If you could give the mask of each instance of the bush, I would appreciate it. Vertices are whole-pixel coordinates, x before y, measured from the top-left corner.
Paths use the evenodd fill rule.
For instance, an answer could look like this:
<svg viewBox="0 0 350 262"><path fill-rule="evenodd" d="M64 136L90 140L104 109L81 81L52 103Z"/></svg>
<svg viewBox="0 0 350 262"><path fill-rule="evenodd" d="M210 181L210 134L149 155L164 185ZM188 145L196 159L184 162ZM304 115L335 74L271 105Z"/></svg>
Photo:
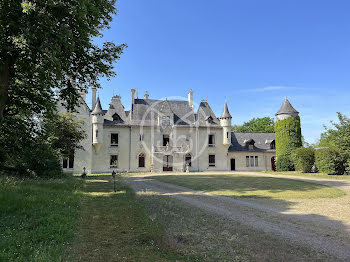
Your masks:
<svg viewBox="0 0 350 262"><path fill-rule="evenodd" d="M322 149L316 150L315 155L315 161L316 165L320 172L325 173L332 175L340 175L344 174L345 170L346 159L344 157L338 150L331 148L325 148L327 149Z"/></svg>
<svg viewBox="0 0 350 262"><path fill-rule="evenodd" d="M279 171L293 171L294 169L294 165L290 157L291 156L286 155L282 155L278 157L276 163L276 170Z"/></svg>
<svg viewBox="0 0 350 262"><path fill-rule="evenodd" d="M305 173L309 173L312 172L312 168L314 164L315 160L315 151L312 147L304 148L302 148L304 147L293 150L291 155L294 164L295 170L300 171Z"/></svg>

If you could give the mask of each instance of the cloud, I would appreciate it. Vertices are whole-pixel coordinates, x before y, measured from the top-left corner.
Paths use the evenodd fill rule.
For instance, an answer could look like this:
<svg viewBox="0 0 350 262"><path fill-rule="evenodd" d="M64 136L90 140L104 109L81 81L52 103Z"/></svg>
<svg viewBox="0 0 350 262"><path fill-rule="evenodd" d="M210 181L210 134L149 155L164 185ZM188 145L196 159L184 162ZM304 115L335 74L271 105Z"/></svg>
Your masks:
<svg viewBox="0 0 350 262"><path fill-rule="evenodd" d="M296 89L296 87L286 86L268 86L264 87L252 89L248 89L247 91L252 92L259 92L274 91L290 89Z"/></svg>

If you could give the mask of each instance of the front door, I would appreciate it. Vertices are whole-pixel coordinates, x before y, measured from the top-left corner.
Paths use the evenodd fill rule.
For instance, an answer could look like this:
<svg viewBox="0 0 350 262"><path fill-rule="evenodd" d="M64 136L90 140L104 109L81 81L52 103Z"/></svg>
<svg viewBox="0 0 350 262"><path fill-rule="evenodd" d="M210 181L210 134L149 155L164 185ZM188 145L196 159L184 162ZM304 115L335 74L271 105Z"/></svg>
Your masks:
<svg viewBox="0 0 350 262"><path fill-rule="evenodd" d="M234 171L235 169L235 159L231 159L231 170Z"/></svg>
<svg viewBox="0 0 350 262"><path fill-rule="evenodd" d="M272 157L271 160L271 167L273 171L276 171L275 158L276 157Z"/></svg>
<svg viewBox="0 0 350 262"><path fill-rule="evenodd" d="M170 155L165 155L163 158L163 171L173 171L173 157Z"/></svg>

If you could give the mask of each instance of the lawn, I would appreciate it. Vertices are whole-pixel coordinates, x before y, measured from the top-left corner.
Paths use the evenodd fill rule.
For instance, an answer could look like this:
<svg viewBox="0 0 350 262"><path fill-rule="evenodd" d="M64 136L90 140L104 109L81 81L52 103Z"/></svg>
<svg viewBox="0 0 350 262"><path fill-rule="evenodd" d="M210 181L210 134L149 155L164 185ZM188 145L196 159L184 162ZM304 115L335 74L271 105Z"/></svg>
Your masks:
<svg viewBox="0 0 350 262"><path fill-rule="evenodd" d="M0 184L0 261L158 261L201 261L195 254L183 255L169 245L164 228L147 214L144 204L137 200L134 193L126 186L117 182L118 192L113 192L113 184L108 176L88 177L84 182L81 178L69 176L61 179L20 179L1 176Z"/></svg>
<svg viewBox="0 0 350 262"><path fill-rule="evenodd" d="M350 180L350 175L329 175L325 173L304 173L297 171L279 172L267 171L262 172L266 174L277 175L285 175L299 177L304 178L302 177L309 178L321 179L338 180Z"/></svg>
<svg viewBox="0 0 350 262"><path fill-rule="evenodd" d="M137 199L133 191L123 183L117 182L117 192L113 192L113 183L111 179L111 175L98 175L94 176L89 176L85 181L81 206L82 206L81 217L75 240L69 248L67 261L201 261L194 255L184 255L178 252L169 245L163 226L153 220L146 211L144 204Z"/></svg>
<svg viewBox="0 0 350 262"><path fill-rule="evenodd" d="M217 174L209 175L200 174L192 175L185 175L175 175L157 176L147 177L150 179L155 179L159 181L174 184L217 195L237 197L258 198L291 199L305 199L328 198L333 198L345 195L345 192L339 189L333 187L307 182L295 180L279 178L263 177L235 174L215 175Z"/></svg>
<svg viewBox="0 0 350 262"><path fill-rule="evenodd" d="M82 185L81 181L69 177L61 179L50 180L36 179L29 179L23 180L0 175L0 261L61 261L65 246L73 239L79 214L81 197L78 191Z"/></svg>

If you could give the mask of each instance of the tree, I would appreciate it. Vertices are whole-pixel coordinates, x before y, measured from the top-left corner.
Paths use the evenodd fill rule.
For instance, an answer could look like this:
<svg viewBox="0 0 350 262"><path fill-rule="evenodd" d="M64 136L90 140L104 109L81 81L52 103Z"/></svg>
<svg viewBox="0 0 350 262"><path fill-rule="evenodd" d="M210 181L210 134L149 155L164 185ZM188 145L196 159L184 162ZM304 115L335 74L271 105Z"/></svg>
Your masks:
<svg viewBox="0 0 350 262"><path fill-rule="evenodd" d="M338 122L331 121L332 126L333 124L333 128L334 129L325 127L326 131L320 135L322 136L316 146L321 147L333 147L339 149L340 151L345 157L350 158L350 118L344 115L339 112L337 112L338 118Z"/></svg>
<svg viewBox="0 0 350 262"><path fill-rule="evenodd" d="M48 118L41 120L41 118L32 119L20 116L13 117L4 119L5 126L0 129L0 171L4 171L9 174L24 175L45 176L49 177L56 176L62 173L60 162L60 158L65 157L71 153L74 149L81 148L80 141L85 137L85 133L81 128L81 122L76 121L72 114L60 114L56 115L52 115Z"/></svg>
<svg viewBox="0 0 350 262"><path fill-rule="evenodd" d="M110 78L115 75L112 63L117 60L122 52L125 45L116 45L110 42L106 42L100 46L93 42L93 38L102 36L101 30L108 28L114 14L116 15L115 0L77 0L73 1L63 0L59 1L53 0L0 0L0 121L7 117L20 114L30 117L34 114L52 111L58 98L67 102L67 106L71 109L78 103L79 91L84 91L90 86L100 87L99 78L104 77Z"/></svg>
<svg viewBox="0 0 350 262"><path fill-rule="evenodd" d="M263 117L261 118L254 118L247 122L246 122L241 126L237 126L237 125L232 127L232 130L236 132L248 133L250 132L255 133L253 132L260 133L273 133L274 131L274 119L269 117Z"/></svg>
<svg viewBox="0 0 350 262"><path fill-rule="evenodd" d="M71 113L58 113L50 118L45 120L43 124L43 129L44 133L43 135L43 139L47 140L51 145L53 149L58 150L61 156L67 156L77 149L85 149L80 145L80 141L86 137L85 131L82 129L83 121L78 121L75 116Z"/></svg>

